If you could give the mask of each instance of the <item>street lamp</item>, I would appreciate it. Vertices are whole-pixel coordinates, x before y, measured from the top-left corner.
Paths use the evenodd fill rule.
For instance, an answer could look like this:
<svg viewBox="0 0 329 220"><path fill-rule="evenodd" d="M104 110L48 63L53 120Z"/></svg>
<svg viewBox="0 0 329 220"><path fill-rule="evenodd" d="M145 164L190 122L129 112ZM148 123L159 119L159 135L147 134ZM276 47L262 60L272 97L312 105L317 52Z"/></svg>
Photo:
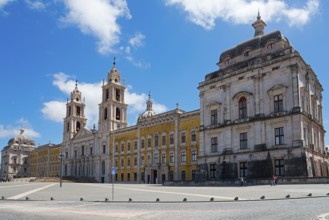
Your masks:
<svg viewBox="0 0 329 220"><path fill-rule="evenodd" d="M58 157L60 160L60 187L62 187L62 164L63 162L64 154L60 153L58 156Z"/></svg>

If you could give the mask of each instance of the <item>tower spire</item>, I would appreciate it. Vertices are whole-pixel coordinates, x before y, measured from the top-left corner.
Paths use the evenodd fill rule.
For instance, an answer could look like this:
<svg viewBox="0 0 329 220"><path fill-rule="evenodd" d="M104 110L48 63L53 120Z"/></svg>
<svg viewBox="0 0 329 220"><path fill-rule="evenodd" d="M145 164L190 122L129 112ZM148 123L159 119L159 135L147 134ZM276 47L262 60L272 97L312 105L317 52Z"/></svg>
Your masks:
<svg viewBox="0 0 329 220"><path fill-rule="evenodd" d="M264 34L264 29L266 25L266 24L261 18L259 10L258 11L257 20L251 25L253 26L255 30L254 37L259 36L265 35Z"/></svg>

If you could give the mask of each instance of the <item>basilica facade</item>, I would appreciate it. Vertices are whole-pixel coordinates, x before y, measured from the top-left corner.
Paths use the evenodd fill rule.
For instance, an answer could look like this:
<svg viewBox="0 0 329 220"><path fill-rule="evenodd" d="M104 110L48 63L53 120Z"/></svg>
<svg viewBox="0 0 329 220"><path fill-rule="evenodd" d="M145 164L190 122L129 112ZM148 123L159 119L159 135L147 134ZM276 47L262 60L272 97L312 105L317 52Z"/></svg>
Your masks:
<svg viewBox="0 0 329 220"><path fill-rule="evenodd" d="M155 113L152 108L153 102L150 96L146 104L146 110L139 117L136 125L127 126L127 104L125 104L125 87L120 80L121 75L114 63L108 74L107 81L102 87L102 101L99 105L99 117L98 130L86 128L85 105L82 100L82 95L77 85L71 94L71 98L66 105L66 116L64 120L64 125L62 149L64 155L63 176L84 176L94 178L100 182L108 182L113 181L128 182L159 183L176 180L189 181L194 180L196 175L200 118L199 110L188 112L179 109L178 104L174 110L159 114Z"/></svg>

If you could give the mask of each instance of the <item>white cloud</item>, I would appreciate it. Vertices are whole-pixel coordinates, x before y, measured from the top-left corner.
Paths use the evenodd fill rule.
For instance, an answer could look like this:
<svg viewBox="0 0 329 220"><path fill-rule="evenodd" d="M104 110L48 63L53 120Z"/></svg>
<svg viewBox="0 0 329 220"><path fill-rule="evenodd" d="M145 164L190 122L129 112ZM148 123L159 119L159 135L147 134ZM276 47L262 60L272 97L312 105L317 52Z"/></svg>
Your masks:
<svg viewBox="0 0 329 220"><path fill-rule="evenodd" d="M94 83L89 83L81 82L78 84L78 88L81 92L86 105L85 114L88 120L87 123L87 127L91 128L94 124L98 125L98 121L99 111L98 104L101 102L102 82ZM125 101L128 105L128 114L129 124L135 124L138 116L140 114L146 110L146 101L148 97L147 95L143 93L139 94L131 92L132 88L131 86L127 86L125 97ZM63 123L63 119L65 116L66 106L65 108L66 101L50 100L50 101L43 103L43 108L40 110L45 118L56 122ZM58 73L53 75L54 79L53 84L55 86L68 97L70 97L71 92L75 87L75 80L71 77L63 73ZM167 107L161 104L154 102L153 108L156 113L160 113L166 111Z"/></svg>
<svg viewBox="0 0 329 220"><path fill-rule="evenodd" d="M298 8L289 6L285 1L279 0L233 0L229 1L225 0L204 0L200 1L190 0L165 0L166 5L169 6L175 5L179 7L188 14L188 19L194 23L206 29L212 29L215 25L215 19L221 19L228 22L232 22L238 24L249 24L255 21L256 14L259 8L261 15L265 22L285 20L292 26L295 25L300 26L304 25L309 21L311 16L318 11L319 5L319 0L307 0L305 7Z"/></svg>
<svg viewBox="0 0 329 220"><path fill-rule="evenodd" d="M0 0L0 10L5 7L5 6L11 2L16 1L14 0Z"/></svg>
<svg viewBox="0 0 329 220"><path fill-rule="evenodd" d="M25 130L24 135L25 135L30 138L36 138L40 137L40 134L32 128L32 126L28 120L24 118L20 118L20 119L16 121L15 125L4 125L0 124L0 138L11 138L16 136L20 134L20 129L24 129Z"/></svg>
<svg viewBox="0 0 329 220"><path fill-rule="evenodd" d="M140 33L136 33L133 37L128 40L130 41L128 41L130 45L134 47L138 47L143 46L143 41L145 38L145 36L144 35Z"/></svg>
<svg viewBox="0 0 329 220"><path fill-rule="evenodd" d="M90 34L98 39L98 51L103 54L106 54L113 51L113 46L119 42L119 36L121 32L119 24L117 23L117 19L121 17L131 18L131 17L126 0L84 0L82 4L80 0L64 0L64 3L69 12L60 20L65 24L70 24L77 25L82 32L86 34Z"/></svg>
<svg viewBox="0 0 329 220"><path fill-rule="evenodd" d="M36 0L35 1L29 0L25 0L26 3L30 9L37 10L42 10L46 8L46 6L42 1Z"/></svg>
<svg viewBox="0 0 329 220"><path fill-rule="evenodd" d="M136 50L136 48L144 46L144 42L142 41L146 38L145 37L144 35L140 33L136 33L135 35L128 40L128 46L122 46L120 47L120 51L125 54L125 59L132 63L135 66L139 68L145 69L150 68L151 65L148 63L140 59L136 59L132 51L135 50Z"/></svg>

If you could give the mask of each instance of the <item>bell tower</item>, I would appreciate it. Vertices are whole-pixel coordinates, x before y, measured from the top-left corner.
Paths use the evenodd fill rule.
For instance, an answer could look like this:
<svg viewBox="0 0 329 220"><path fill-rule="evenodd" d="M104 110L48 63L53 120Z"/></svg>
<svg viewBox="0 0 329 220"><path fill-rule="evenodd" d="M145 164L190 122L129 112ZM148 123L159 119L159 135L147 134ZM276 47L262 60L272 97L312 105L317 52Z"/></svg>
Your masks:
<svg viewBox="0 0 329 220"><path fill-rule="evenodd" d="M64 142L68 141L73 138L74 135L82 128L86 125L87 120L84 114L85 106L85 105L82 101L81 96L81 92L79 91L77 82L76 80L75 88L71 93L71 97L70 102L68 99L66 106L66 116L64 119L63 142L64 140Z"/></svg>
<svg viewBox="0 0 329 220"><path fill-rule="evenodd" d="M120 73L117 69L115 59L114 57L113 68L108 72L108 76L107 83L103 82L102 91L102 101L99 105L99 132L103 133L126 127L127 125L127 105L124 101L125 89L126 89L125 85L122 85L120 81Z"/></svg>

